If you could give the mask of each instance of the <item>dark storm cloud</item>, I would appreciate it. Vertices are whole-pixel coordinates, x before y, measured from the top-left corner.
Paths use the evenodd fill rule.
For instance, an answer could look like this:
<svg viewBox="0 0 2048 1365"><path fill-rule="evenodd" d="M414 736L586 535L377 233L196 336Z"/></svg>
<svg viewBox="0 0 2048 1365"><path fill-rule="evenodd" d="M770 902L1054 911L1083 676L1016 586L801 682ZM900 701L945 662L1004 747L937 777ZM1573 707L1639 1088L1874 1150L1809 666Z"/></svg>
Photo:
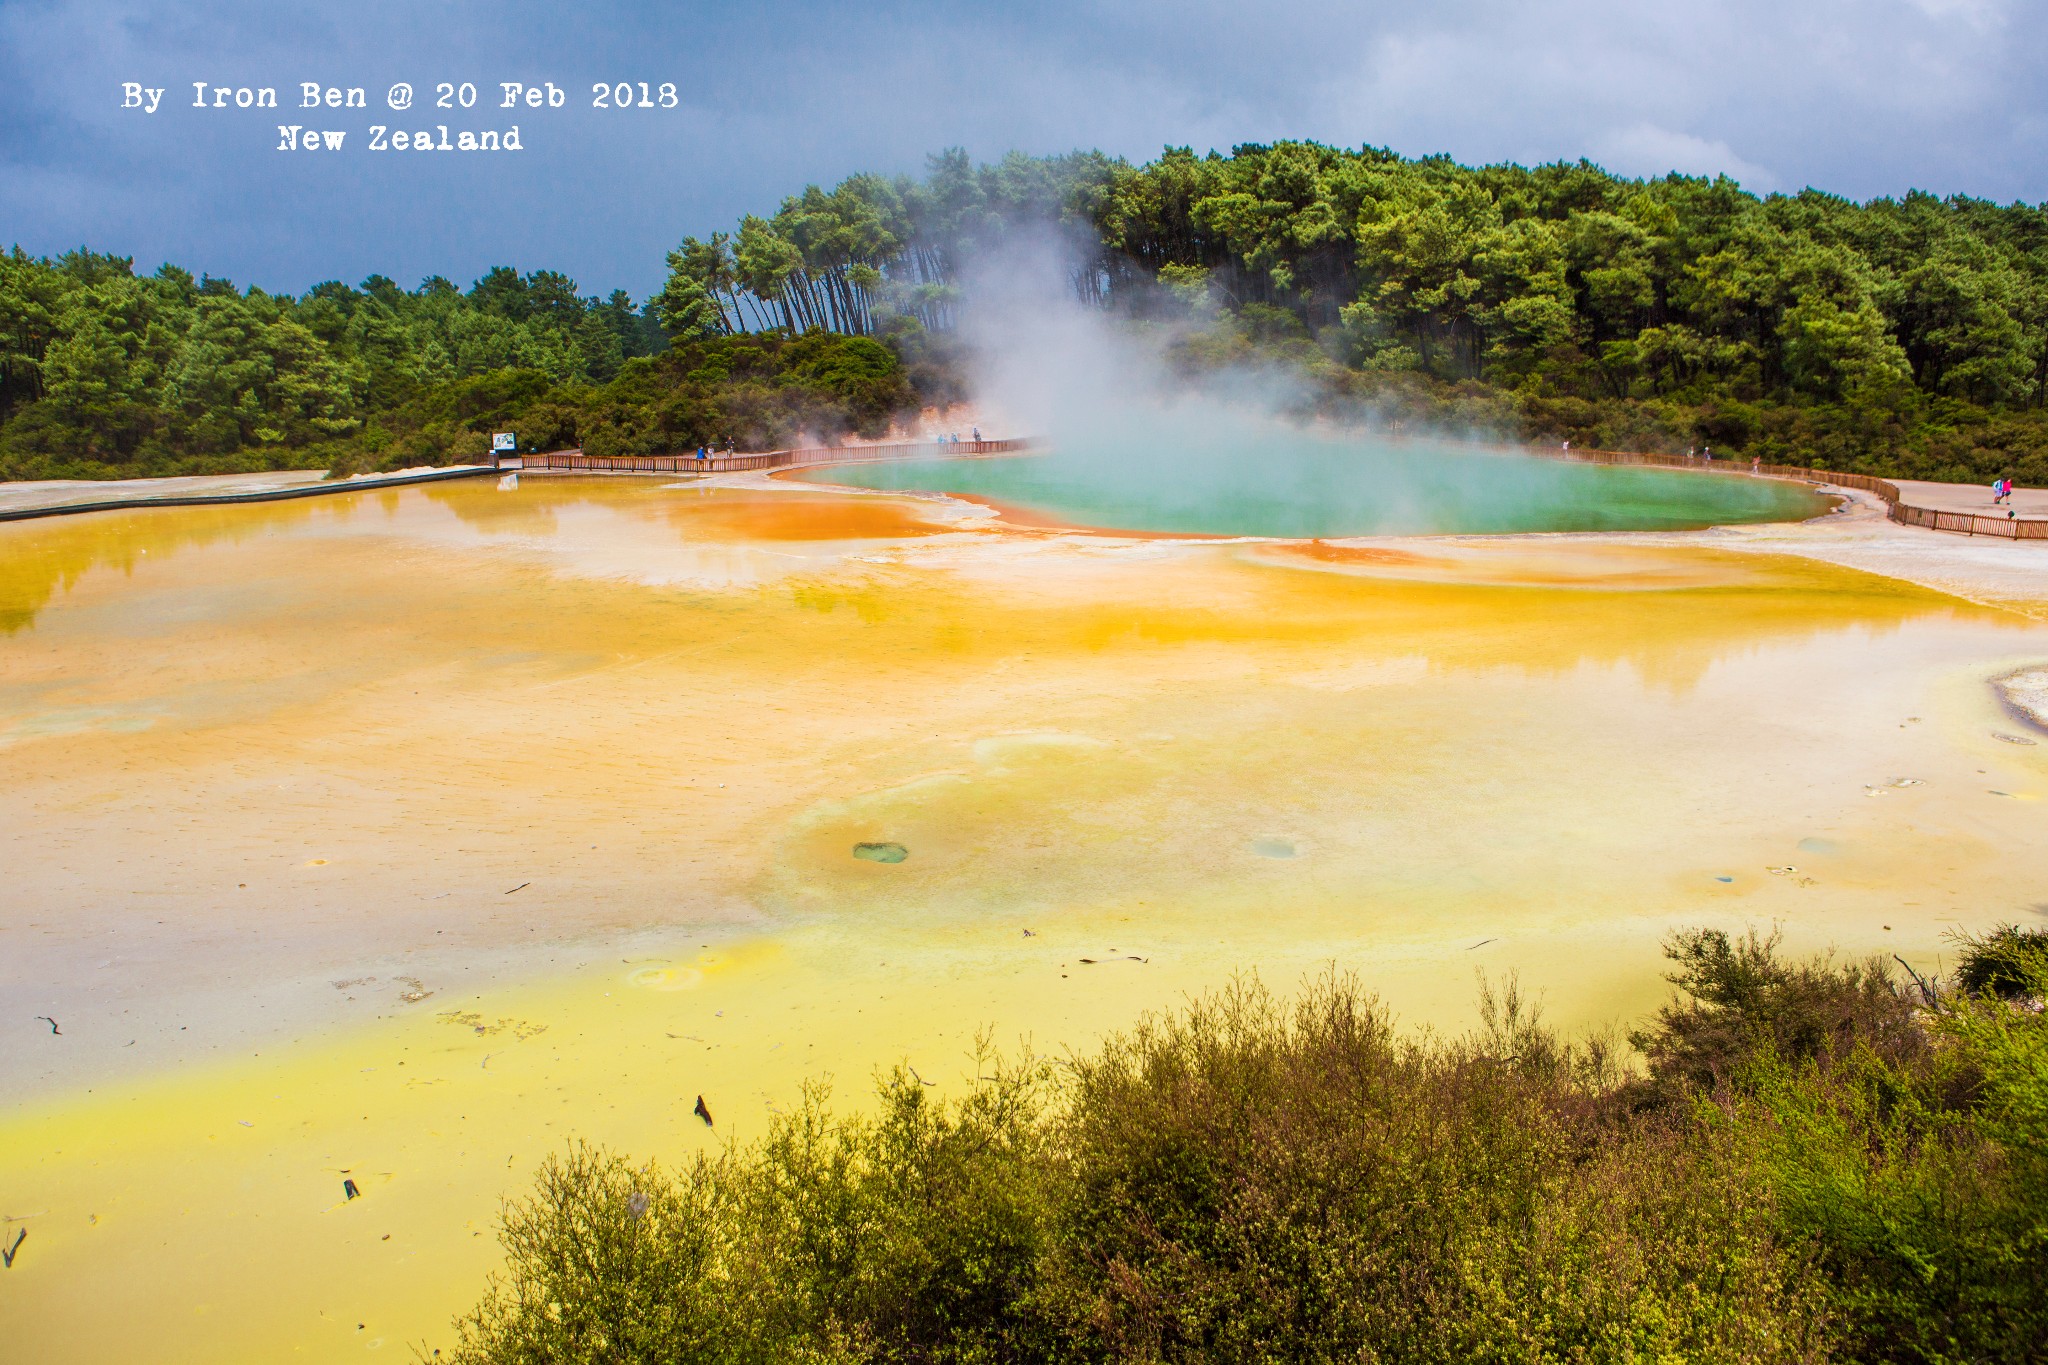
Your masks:
<svg viewBox="0 0 2048 1365"><path fill-rule="evenodd" d="M284 289L382 271L408 283L435 272L464 282L495 262L568 270L589 290L653 288L666 248L812 181L829 182L855 170L916 171L927 151L958 143L979 156L1093 147L1142 159L1169 142L1204 149L1292 136L1489 161L1590 157L1622 173L1729 172L1757 190L1821 187L1860 198L1917 187L2003 199L2048 197L2048 98L2042 92L2048 32L2040 7L2009 0L1756 0L1646 6L1638 0L1449 0L1435 4L1242 3L977 5L768 3L670 6L421 0L296 5L118 0L0 0L0 237L41 253L84 244ZM363 154L369 122L498 126L517 119L528 149L515 155ZM192 81L274 86L289 107L301 80L368 88L373 108L341 114L191 110ZM484 95L468 113L390 118L381 94L402 79L426 94L441 80L475 80ZM682 104L675 112L591 110L592 82L676 80ZM349 128L352 149L338 158L273 152L278 121ZM496 80L554 81L570 92L561 111L494 109ZM153 117L119 108L122 81L169 90Z"/></svg>

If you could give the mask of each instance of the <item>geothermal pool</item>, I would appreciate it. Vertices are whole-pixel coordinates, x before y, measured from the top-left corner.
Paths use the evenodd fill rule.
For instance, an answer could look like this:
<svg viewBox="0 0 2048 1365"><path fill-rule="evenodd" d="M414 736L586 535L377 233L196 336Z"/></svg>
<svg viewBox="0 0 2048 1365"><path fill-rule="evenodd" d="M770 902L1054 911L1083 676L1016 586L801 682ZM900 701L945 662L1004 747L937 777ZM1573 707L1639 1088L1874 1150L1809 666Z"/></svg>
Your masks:
<svg viewBox="0 0 2048 1365"><path fill-rule="evenodd" d="M2048 739L2001 708L1989 680L2048 656L2048 629L2028 614L1720 535L1286 543L1122 539L1015 528L957 501L772 483L529 478L515 491L473 481L284 503L107 514L0 526L0 997L9 1002L0 1067L0 1216L29 1235L0 1283L10 1357L89 1362L408 1358L482 1291L498 1202L573 1137L671 1161L755 1135L813 1079L858 1105L876 1068L905 1060L942 1085L965 1074L976 1035L1054 1055L1244 971L1286 986L1333 960L1377 989L1407 1027L1467 1027L1478 973L1515 973L1567 1028L1627 1024L1662 997L1657 942L1675 924L1782 925L1790 946L1935 958L1946 929L2028 914L2048 873ZM859 845L900 845L900 862L855 855Z"/></svg>
<svg viewBox="0 0 2048 1365"><path fill-rule="evenodd" d="M1780 481L1546 460L1446 442L1316 434L1276 427L1253 438L1239 436L1189 451L1182 441L1169 450L1080 433L1066 435L1047 453L995 458L928 458L815 468L798 474L801 479L874 489L940 491L980 499L1064 524L1156 533L1303 538L1387 535L1693 529L1717 525L1804 519L1826 513L1833 503L1801 485Z"/></svg>

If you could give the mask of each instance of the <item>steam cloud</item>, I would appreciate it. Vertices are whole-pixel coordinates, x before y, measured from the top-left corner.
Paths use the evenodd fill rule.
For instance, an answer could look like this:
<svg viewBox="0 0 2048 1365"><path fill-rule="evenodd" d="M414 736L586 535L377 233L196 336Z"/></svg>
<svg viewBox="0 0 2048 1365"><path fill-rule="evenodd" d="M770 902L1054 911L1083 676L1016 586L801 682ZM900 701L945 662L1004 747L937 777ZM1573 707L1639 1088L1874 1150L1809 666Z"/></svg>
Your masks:
<svg viewBox="0 0 2048 1365"><path fill-rule="evenodd" d="M1011 241L969 266L963 286L962 339L971 351L984 424L990 432L1028 434L1047 442L1049 453L1031 459L867 467L859 479L880 486L939 488L1032 506L1078 521L1129 530L1327 537L1420 533L1677 527L1809 515L1820 509L1809 497L1784 485L1562 463L1501 452L1498 433L1419 430L1368 408L1321 416L1306 377L1271 363L1188 376L1168 361L1175 326L1133 324L1079 302L1070 282L1086 264L1053 230Z"/></svg>

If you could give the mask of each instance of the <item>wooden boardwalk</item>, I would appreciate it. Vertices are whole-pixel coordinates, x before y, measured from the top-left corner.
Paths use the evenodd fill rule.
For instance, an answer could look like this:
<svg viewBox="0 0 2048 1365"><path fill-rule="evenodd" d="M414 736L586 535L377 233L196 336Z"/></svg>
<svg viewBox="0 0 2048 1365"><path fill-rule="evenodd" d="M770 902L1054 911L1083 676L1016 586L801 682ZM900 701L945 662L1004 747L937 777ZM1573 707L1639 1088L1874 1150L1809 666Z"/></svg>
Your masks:
<svg viewBox="0 0 2048 1365"><path fill-rule="evenodd" d="M920 458L938 458L1012 454L1035 448L1028 439L948 442L929 442L797 448L755 453L711 454L701 460L688 453L635 456L594 456L577 449L514 457L503 462L501 468L561 472L698 474L744 472L825 464Z"/></svg>
<svg viewBox="0 0 2048 1365"><path fill-rule="evenodd" d="M1913 502L1895 483L1871 476L1788 465L1759 464L1738 460L1710 460L1673 456L1597 450L1572 450L1526 447L1515 450L1540 457L1611 465L1637 465L1741 477L1760 476L1852 488L1873 493L1887 504L1889 518L1900 524L1976 536L2048 542L2048 518L2018 515L2017 511L1979 512L1932 507Z"/></svg>
<svg viewBox="0 0 2048 1365"><path fill-rule="evenodd" d="M1501 446L1500 452L1584 463L1643 466L1729 476L1758 476L1860 489L1875 494L1887 504L1889 518L1901 524L1963 534L2048 542L2048 518L1990 511L1975 512L1917 504L1893 482L1870 476L1787 465L1754 465L1749 462L1590 449L1570 450L1532 446ZM1036 448L1028 438L970 442L933 442L789 449L751 454L715 455L701 461L690 455L600 457L574 449L523 457L524 469L570 472L665 473L677 474L740 472L847 462L1010 454Z"/></svg>
<svg viewBox="0 0 2048 1365"><path fill-rule="evenodd" d="M508 457L495 466L472 466L246 491L195 491L51 504L0 507L0 522L126 508L228 504L309 497L520 470L577 473L695 474L726 473L903 459L1003 456L1041 448L1031 438L796 448L695 459L694 455L591 456L578 449ZM1653 467L1724 476L1759 476L1858 489L1875 494L1886 503L1890 519L1900 524L1959 534L2048 543L2048 517L2019 514L2018 509L1971 511L1981 486L1911 484L1903 491L1897 483L1865 475L1804 467L1590 449L1581 450L1528 446L1499 446L1500 453L1596 464ZM138 481L128 481L121 491L130 492Z"/></svg>

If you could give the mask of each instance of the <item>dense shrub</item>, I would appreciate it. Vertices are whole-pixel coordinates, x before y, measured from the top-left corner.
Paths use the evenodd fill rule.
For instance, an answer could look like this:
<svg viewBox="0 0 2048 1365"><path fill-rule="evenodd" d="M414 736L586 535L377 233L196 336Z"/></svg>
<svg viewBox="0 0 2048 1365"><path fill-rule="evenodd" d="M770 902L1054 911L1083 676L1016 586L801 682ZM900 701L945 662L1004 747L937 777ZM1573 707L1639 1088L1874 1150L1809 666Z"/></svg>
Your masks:
<svg viewBox="0 0 2048 1365"><path fill-rule="evenodd" d="M1796 1062L1839 1059L1859 1048L1872 1048L1897 1061L1925 1049L1925 1034L1913 1021L1913 1003L1896 988L1889 965L1881 958L1862 963L1786 962L1778 953L1779 934L1733 938L1723 931L1701 929L1674 933L1665 950L1677 967L1669 978L1684 995L1661 1008L1652 1025L1633 1034L1631 1040L1647 1060L1651 1076L1673 1093L1715 1088L1737 1076L1763 1052Z"/></svg>
<svg viewBox="0 0 2048 1365"><path fill-rule="evenodd" d="M1636 1036L1650 1074L1633 1074L1606 1045L1565 1043L1506 989L1481 993L1482 1028L1459 1040L1403 1040L1352 981L1326 975L1286 1004L1249 981L1139 1026L1060 1067L978 1060L973 1087L947 1102L906 1071L886 1076L873 1111L835 1118L817 1091L759 1142L673 1173L581 1147L547 1164L535 1194L506 1208L506 1272L459 1326L452 1358L467 1365L712 1361L2041 1362L2048 1353L2048 1020L2032 1002L1900 985L1880 962L1784 961L1773 937L1687 930L1666 945L1681 994ZM2017 968L2027 997L2048 988L2039 958ZM2015 942L2010 929L1971 943Z"/></svg>
<svg viewBox="0 0 2048 1365"><path fill-rule="evenodd" d="M1614 1076L1603 1052L1564 1047L1509 999L1490 1011L1487 1031L1463 1041L1423 1045L1394 1038L1384 1015L1348 983L1328 978L1285 1009L1258 987L1241 985L1118 1039L1076 1064L1054 1173L1062 1214L1039 1301L1065 1351L1094 1360L1434 1361L1516 1359L1820 1360L1829 1339L1828 1316L1803 1248L1774 1238L1768 1194L1746 1183L1738 1149L1718 1147L1691 1117L1631 1123L1609 1102Z"/></svg>
<svg viewBox="0 0 2048 1365"><path fill-rule="evenodd" d="M875 1114L833 1118L823 1091L815 1090L757 1146L672 1173L579 1146L545 1164L534 1197L507 1207L503 1237L509 1265L482 1306L461 1323L453 1360L475 1362L643 1362L877 1358L983 1360L1037 1359L1047 1338L1028 1306L1054 1224L1047 1182L1046 1067L999 1067L990 1058L991 1075L955 1104L940 1103L908 1072L886 1077Z"/></svg>
<svg viewBox="0 0 2048 1365"><path fill-rule="evenodd" d="M2039 994L2042 974L2048 971L2048 929L2026 929L2010 924L1995 927L1982 935L1962 935L1958 941L1963 953L1955 975L1958 988L1972 995L1993 995L2013 1000Z"/></svg>
<svg viewBox="0 0 2048 1365"><path fill-rule="evenodd" d="M1967 940L1963 967L1947 992L1927 981L1898 982L1884 963L1784 962L1775 939L1692 930L1674 936L1667 949L1686 999L1664 1007L1653 1027L1636 1035L1660 1092L1715 1096L1729 1140L1753 1143L1749 1178L1773 1193L1777 1236L1813 1249L1840 1332L1843 1359L1898 1362L2037 1361L2048 1359L2048 1030L2037 1007L2012 1008L1989 985L2004 982L2015 997L2041 993L2048 980L2036 939L2010 928Z"/></svg>

